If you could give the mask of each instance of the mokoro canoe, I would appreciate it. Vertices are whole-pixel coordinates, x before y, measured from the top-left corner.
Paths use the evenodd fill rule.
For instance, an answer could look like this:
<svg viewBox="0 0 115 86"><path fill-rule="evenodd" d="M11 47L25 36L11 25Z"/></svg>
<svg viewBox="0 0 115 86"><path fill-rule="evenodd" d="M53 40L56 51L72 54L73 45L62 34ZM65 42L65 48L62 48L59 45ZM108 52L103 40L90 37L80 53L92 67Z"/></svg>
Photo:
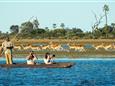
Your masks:
<svg viewBox="0 0 115 86"><path fill-rule="evenodd" d="M59 62L51 64L46 64L42 63L33 65L29 65L25 63L21 64L22 63L10 64L0 64L0 67L9 68L69 68L73 66L74 64L75 63L65 62Z"/></svg>

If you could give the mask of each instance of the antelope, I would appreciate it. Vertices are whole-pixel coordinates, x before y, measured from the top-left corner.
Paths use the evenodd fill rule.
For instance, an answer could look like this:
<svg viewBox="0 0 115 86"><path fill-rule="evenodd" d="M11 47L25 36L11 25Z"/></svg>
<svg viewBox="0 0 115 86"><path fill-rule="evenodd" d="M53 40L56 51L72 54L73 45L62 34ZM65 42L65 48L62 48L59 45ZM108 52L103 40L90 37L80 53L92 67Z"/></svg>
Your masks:
<svg viewBox="0 0 115 86"><path fill-rule="evenodd" d="M112 49L113 47L111 44L104 47L105 50Z"/></svg>
<svg viewBox="0 0 115 86"><path fill-rule="evenodd" d="M33 50L41 50L41 48L37 46L31 46L30 48Z"/></svg>
<svg viewBox="0 0 115 86"><path fill-rule="evenodd" d="M58 45L52 48L55 50L62 50L63 48L62 49L61 45Z"/></svg>
<svg viewBox="0 0 115 86"><path fill-rule="evenodd" d="M50 44L50 49L55 50L61 50L62 49L61 45L57 44Z"/></svg>
<svg viewBox="0 0 115 86"><path fill-rule="evenodd" d="M70 49L75 49L75 46L72 45L71 47L69 44Z"/></svg>
<svg viewBox="0 0 115 86"><path fill-rule="evenodd" d="M14 50L15 49L21 50L21 46L14 46Z"/></svg>
<svg viewBox="0 0 115 86"><path fill-rule="evenodd" d="M76 45L78 46L75 46L75 52L76 50L81 51L85 51L84 47L80 45Z"/></svg>
<svg viewBox="0 0 115 86"><path fill-rule="evenodd" d="M112 46L112 49L115 49L115 44L113 42Z"/></svg>
<svg viewBox="0 0 115 86"><path fill-rule="evenodd" d="M100 48L104 48L103 42L102 44L95 47L96 51L97 50Z"/></svg>
<svg viewBox="0 0 115 86"><path fill-rule="evenodd" d="M25 49L23 50L31 49L31 45L23 47Z"/></svg>
<svg viewBox="0 0 115 86"><path fill-rule="evenodd" d="M49 45L45 45L47 46L42 46L41 48L42 50L49 49Z"/></svg>
<svg viewBox="0 0 115 86"><path fill-rule="evenodd" d="M113 46L113 49L115 49L115 46Z"/></svg>
<svg viewBox="0 0 115 86"><path fill-rule="evenodd" d="M70 49L75 49L76 52L77 50L80 51L85 51L84 47L80 45L70 45L70 47L69 45Z"/></svg>

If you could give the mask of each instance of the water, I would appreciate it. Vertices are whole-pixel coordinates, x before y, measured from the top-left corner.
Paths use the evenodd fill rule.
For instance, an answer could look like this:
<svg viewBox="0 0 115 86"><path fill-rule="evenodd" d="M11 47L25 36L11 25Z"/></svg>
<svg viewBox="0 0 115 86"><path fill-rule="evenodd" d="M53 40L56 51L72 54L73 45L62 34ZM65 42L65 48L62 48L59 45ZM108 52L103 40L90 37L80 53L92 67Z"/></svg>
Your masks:
<svg viewBox="0 0 115 86"><path fill-rule="evenodd" d="M112 60L102 60L104 59L96 60L91 59L89 60L85 60L81 59L83 60L56 60L56 62L61 62L59 61L66 62L75 62L75 65L73 67L69 68L8 68L10 69L4 68L0 68L0 86L115 86L115 60L111 59ZM15 62L25 62L25 60L21 59L22 60L17 59L19 60L15 60ZM1 65L2 64L6 63L5 62L4 58L3 60L0 60ZM42 62L42 60L39 61Z"/></svg>

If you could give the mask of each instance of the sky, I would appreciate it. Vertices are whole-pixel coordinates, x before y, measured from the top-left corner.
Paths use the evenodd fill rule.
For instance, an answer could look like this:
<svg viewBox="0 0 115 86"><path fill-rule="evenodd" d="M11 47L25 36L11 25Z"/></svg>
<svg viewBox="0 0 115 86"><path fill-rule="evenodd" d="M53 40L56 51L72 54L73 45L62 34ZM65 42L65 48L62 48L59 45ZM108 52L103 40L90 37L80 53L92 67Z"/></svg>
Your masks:
<svg viewBox="0 0 115 86"><path fill-rule="evenodd" d="M103 9L104 4L105 4L109 5L110 11L109 9L108 18L108 24L115 23L115 1L113 0L76 0L57 0L59 1L53 0L19 0L21 1L15 0L0 0L0 31L4 32L8 32L11 30L9 29L11 25L22 25L20 24L29 20L31 21L37 17L41 28L47 27L51 28L52 26L52 24L56 23L58 27L59 25L60 27L60 23L64 23L65 25L65 27L73 28L75 27L80 28L84 31L91 31L92 24L93 25L96 21L93 12L99 17L99 16L104 14ZM104 25L105 23L105 19L104 17L101 23L100 27Z"/></svg>

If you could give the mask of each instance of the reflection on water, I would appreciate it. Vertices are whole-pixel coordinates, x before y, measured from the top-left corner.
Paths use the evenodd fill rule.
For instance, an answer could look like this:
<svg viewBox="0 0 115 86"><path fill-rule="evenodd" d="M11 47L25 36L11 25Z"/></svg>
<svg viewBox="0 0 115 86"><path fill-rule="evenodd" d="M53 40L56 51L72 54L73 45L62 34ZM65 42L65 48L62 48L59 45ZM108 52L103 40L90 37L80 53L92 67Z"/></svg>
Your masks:
<svg viewBox="0 0 115 86"><path fill-rule="evenodd" d="M75 62L75 65L73 67L69 68L8 68L10 69L4 68L0 68L0 86L114 86L115 84L115 60L56 60L56 62L61 62L59 61L66 62ZM25 60L15 60L15 62L25 62ZM1 60L0 63L4 63L5 61L6 60ZM39 61L42 63L42 60Z"/></svg>

